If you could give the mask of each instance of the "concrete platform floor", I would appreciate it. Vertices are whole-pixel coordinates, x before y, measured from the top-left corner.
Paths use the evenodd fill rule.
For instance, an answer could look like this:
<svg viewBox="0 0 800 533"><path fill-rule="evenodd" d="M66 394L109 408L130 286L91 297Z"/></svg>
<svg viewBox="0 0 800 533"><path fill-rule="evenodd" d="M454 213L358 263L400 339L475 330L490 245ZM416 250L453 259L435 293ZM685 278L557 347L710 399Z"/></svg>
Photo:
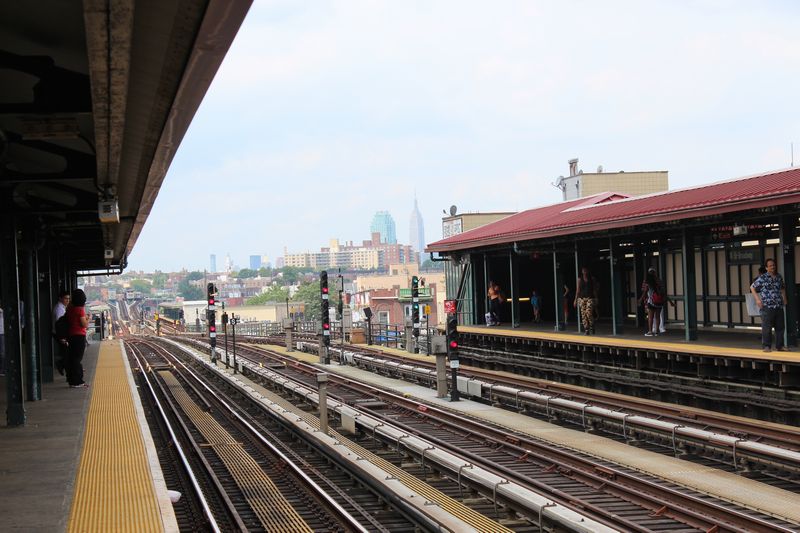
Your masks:
<svg viewBox="0 0 800 533"><path fill-rule="evenodd" d="M6 377L0 377L0 495L0 531L50 532L63 532L66 528L72 501L74 484L81 451L90 397L92 389L70 389L64 377L56 374L54 382L43 384L41 401L25 401L26 425L22 427L8 427L6 423ZM93 382L100 344L95 341L87 347L83 362L86 383Z"/></svg>

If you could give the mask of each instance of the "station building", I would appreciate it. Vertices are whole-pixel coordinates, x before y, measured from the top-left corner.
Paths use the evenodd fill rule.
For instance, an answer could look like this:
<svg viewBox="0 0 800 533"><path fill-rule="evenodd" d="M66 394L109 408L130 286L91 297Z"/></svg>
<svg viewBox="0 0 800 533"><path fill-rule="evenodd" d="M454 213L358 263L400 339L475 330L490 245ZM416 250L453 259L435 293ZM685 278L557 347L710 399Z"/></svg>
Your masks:
<svg viewBox="0 0 800 533"><path fill-rule="evenodd" d="M642 312L638 305L641 282L648 268L655 267L666 284L668 295L678 305L667 308L672 326L681 328L685 340L694 340L705 330L733 330L760 325L760 318L747 312L746 297L751 283L767 258L775 258L781 274L787 282L786 335L789 344L797 343L798 219L800 212L800 169L792 168L687 188L634 197L609 191L524 211L429 244L427 250L447 257L447 290L449 299L457 299L461 324L483 324L488 305L487 288L490 279L500 284L508 297L502 314L513 329L531 319L532 311L526 301L535 289L543 300L542 317L563 331L563 285L574 287L580 270L585 265L600 283L599 313L612 335L644 331Z"/></svg>

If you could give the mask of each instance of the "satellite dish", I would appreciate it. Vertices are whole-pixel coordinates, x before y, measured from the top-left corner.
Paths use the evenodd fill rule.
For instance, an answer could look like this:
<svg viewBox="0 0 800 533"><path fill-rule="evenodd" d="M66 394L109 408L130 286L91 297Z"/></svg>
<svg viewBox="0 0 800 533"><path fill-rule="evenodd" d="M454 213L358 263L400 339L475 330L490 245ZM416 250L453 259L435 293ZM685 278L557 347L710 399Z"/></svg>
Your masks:
<svg viewBox="0 0 800 533"><path fill-rule="evenodd" d="M451 205L449 211L451 216L455 216L457 212L457 208L456 205Z"/></svg>

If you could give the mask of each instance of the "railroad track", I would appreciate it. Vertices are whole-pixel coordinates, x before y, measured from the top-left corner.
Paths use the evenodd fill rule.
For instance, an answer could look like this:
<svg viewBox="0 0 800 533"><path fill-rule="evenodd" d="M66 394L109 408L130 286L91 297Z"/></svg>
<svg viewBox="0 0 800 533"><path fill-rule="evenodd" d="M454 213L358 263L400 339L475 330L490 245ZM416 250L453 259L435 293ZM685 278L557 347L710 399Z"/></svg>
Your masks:
<svg viewBox="0 0 800 533"><path fill-rule="evenodd" d="M496 475L473 465L469 471L464 470L464 477L457 476L460 465L467 466L460 458L441 449L431 452L435 447L424 445L421 439L403 440L410 436L404 432L392 435L396 431L389 421L378 423L369 431L357 431L354 438L348 432L348 438L356 448L365 448L372 451L358 451L359 455L372 461L394 457L387 469L390 476L402 478L404 484L416 489L422 498L435 506L440 506L461 517L468 517L474 530L491 532L504 530L523 531L619 531L593 519L581 511L575 511L514 483L505 481ZM314 391L309 389L296 397L297 389L284 389L265 380L264 386L287 397L285 405L314 405ZM195 351L196 364L220 373L223 365L215 366L208 362L208 356ZM432 468L439 461L450 462L450 470L443 476L441 468ZM203 350L202 343L186 339L191 344ZM243 363L258 369L258 365L243 358ZM416 453L409 451L408 446L422 446ZM433 523L428 529L441 529L439 525ZM467 481L469 477L477 477L478 483ZM252 386L244 384L243 388L251 391ZM402 448L393 444L402 442ZM541 530L538 523L545 524ZM258 394L265 394L266 388ZM475 490L479 485L483 490ZM385 437L387 431L391 436Z"/></svg>
<svg viewBox="0 0 800 533"><path fill-rule="evenodd" d="M542 485L572 485L569 492L550 494L556 500L578 502L582 509L594 509L601 515L606 514L606 524L616 519L602 507L616 507L619 514L628 517L615 525L620 529L646 531L654 527L680 530L688 524L702 530L722 526L731 531L773 531L792 527L788 523L724 502L698 494L687 494L683 488L621 468L609 462L599 462L592 458L582 458L575 464L575 451L563 449L554 457L555 447L519 434L511 435L505 430L487 428L485 422L474 422L368 386L334 378L339 399L352 405L358 405L371 397L393 407L383 414L376 408L363 408L372 415L395 424L402 418L404 431L429 438L434 433L437 445L455 450L470 450L470 459L475 465L489 457L496 460L486 468L495 468L505 476L544 490ZM270 357L257 363L268 366L280 362L288 366L284 369L271 369L280 374L310 385L316 370L289 360L278 354L258 354L243 346L239 353L245 358ZM537 480L535 474L545 475L546 480ZM603 485L603 490L586 490ZM446 436L437 433L445 430Z"/></svg>
<svg viewBox="0 0 800 533"><path fill-rule="evenodd" d="M126 342L146 377L161 400L161 405L169 410L168 418L173 420L181 435L174 438L190 442L183 455L194 455L193 476L204 478L203 488L197 491L202 494L214 493L209 503L201 504L213 530L317 531L367 531L364 527L303 472L317 469L293 450L291 456L274 443L292 440L278 424L255 431L246 418L235 414L224 398L208 389L187 370L174 363L164 348L148 341ZM266 435L272 435L274 442L268 443ZM205 466L201 475L197 463Z"/></svg>
<svg viewBox="0 0 800 533"><path fill-rule="evenodd" d="M745 473L752 478L757 475L759 480L789 490L800 490L800 428L748 419L696 408L681 406L512 374L472 367L461 367L459 374L470 379L474 390L480 391L474 398L562 425L600 432L611 438L703 464L711 464L726 470ZM435 387L435 363L348 344L346 351L353 355L352 363L366 369ZM259 342L280 343L280 338L261 338ZM331 349L332 357L338 357L337 350Z"/></svg>

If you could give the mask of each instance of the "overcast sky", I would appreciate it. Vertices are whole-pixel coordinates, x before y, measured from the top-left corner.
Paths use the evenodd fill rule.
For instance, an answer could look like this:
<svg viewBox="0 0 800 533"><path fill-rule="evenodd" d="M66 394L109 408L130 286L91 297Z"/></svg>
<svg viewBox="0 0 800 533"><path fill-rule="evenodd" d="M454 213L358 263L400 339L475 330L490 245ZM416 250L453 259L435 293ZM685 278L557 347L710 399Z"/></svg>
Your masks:
<svg viewBox="0 0 800 533"><path fill-rule="evenodd" d="M800 4L792 1L563 1L344 1L256 0L189 129L168 172L154 208L128 262L131 270L207 269L213 252L221 269L227 252L240 267L247 267L249 254L268 255L273 264L286 245L290 252L316 251L332 238L359 242L367 238L374 211L387 209L394 217L400 242L409 241L409 219L416 190L428 244L441 238L441 211L457 204L459 212L523 210L560 201L560 192L550 184L568 172L567 159L578 157L584 171L669 170L670 189L789 167L791 142L795 141L800 161L800 36Z"/></svg>

